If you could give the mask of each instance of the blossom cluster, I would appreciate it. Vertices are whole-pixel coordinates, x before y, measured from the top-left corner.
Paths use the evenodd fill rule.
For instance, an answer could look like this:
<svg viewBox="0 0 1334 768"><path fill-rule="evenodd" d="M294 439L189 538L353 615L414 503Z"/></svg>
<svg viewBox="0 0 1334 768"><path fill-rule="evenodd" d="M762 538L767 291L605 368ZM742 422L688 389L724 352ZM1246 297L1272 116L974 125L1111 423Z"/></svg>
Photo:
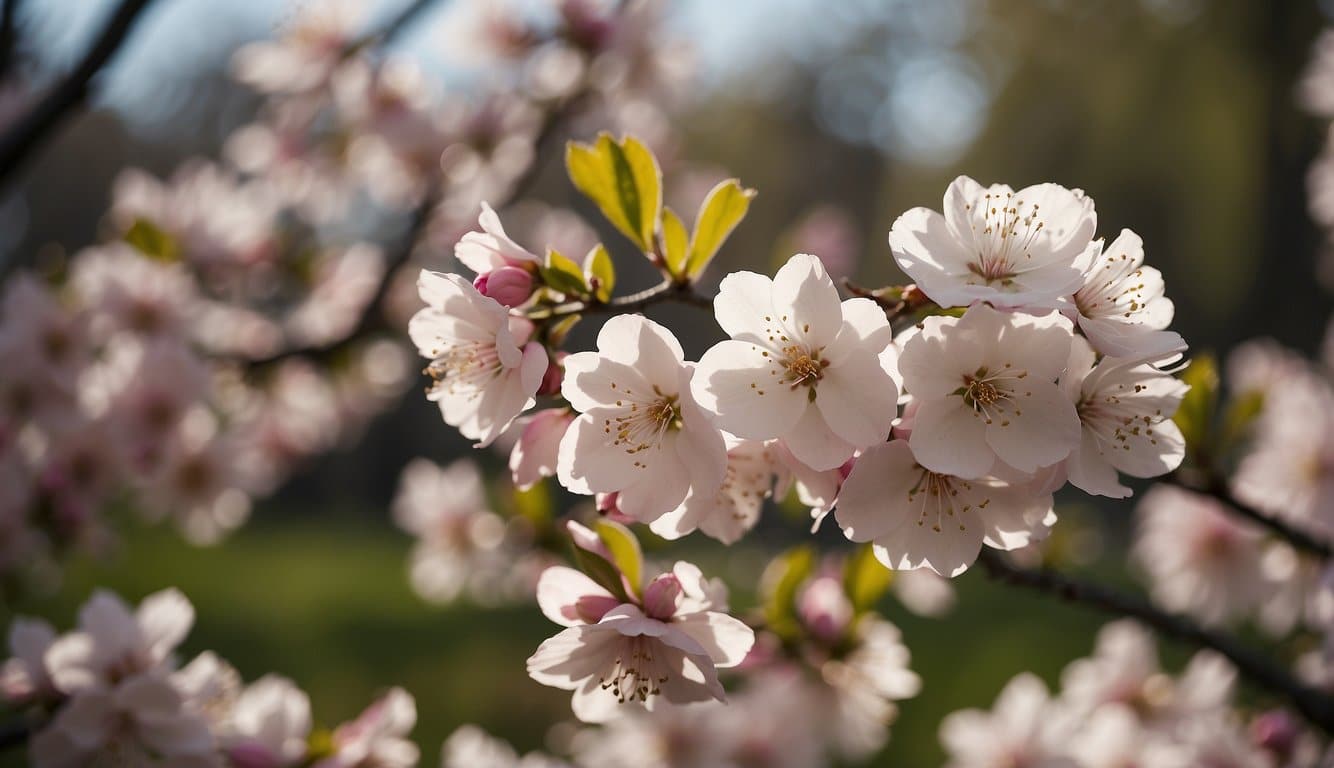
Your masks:
<svg viewBox="0 0 1334 768"><path fill-rule="evenodd" d="M1026 672L1010 680L989 711L970 709L949 714L942 722L939 737L949 757L948 768L994 768L1011 764L1076 768L1223 766L1255 768L1324 764L1319 740L1285 710L1269 710L1244 716L1236 709L1235 692L1236 673L1225 660L1209 652L1197 653L1178 676L1160 668L1155 641L1146 629L1128 620L1106 625L1099 634L1093 656L1072 661L1061 674L1059 691L1054 696L1038 676Z"/></svg>
<svg viewBox="0 0 1334 768"><path fill-rule="evenodd" d="M956 575L972 564L982 544L1009 550L1042 538L1055 520L1050 494L1067 482L1091 494L1126 497L1117 473L1148 478L1176 469L1185 454L1183 437L1171 419L1187 387L1160 367L1181 358L1185 343L1166 327L1173 313L1158 272L1145 264L1140 239L1126 230L1108 245L1097 239L1093 202L1081 193L1047 183L1015 192L1002 184L986 188L963 176L946 191L945 214L918 208L901 216L889 235L894 258L917 283L901 293L915 296L921 321L896 335L883 304L865 296L844 300L817 256L795 255L771 278L747 271L725 276L713 304L718 323L729 336L691 363L671 330L638 314L620 314L602 325L595 350L563 354L550 335L550 263L508 237L490 208L455 250L460 261L478 273L476 280L423 270L418 287L427 307L414 316L409 330L435 381L429 392L447 422L483 446L496 440L543 396L553 401L524 427L512 458L516 483L551 473L571 492L599 496L601 506L671 539L698 529L729 544L756 523L763 499L795 482L818 519L832 508L849 539L871 543L886 566ZM497 299L496 284L503 282L520 288Z"/></svg>
<svg viewBox="0 0 1334 768"><path fill-rule="evenodd" d="M309 697L288 678L270 674L245 685L235 668L209 650L181 666L176 652L195 622L194 606L177 590L169 589L147 596L134 610L113 592L97 591L79 611L78 629L60 635L45 621L16 617L8 633L11 656L0 669L0 697L11 708L27 711L38 726L29 743L30 764L39 768L73 768L104 760L108 764L189 768L278 768L302 766L317 768L409 768L418 764L419 749L406 738L417 718L413 697L400 688L392 688L357 717L329 732L314 727Z"/></svg>
<svg viewBox="0 0 1334 768"><path fill-rule="evenodd" d="M214 542L247 519L252 499L274 492L301 462L356 436L369 421L398 400L411 381L411 360L400 335L384 333L406 320L395 308L403 261L435 255L442 238L453 239L482 199L511 198L536 161L537 141L560 120L668 124L631 104L667 104L689 70L647 39L659 22L653 2L624 9L572 0L552 4L555 18L512 9L471 39L505 51L511 74L460 95L438 93L409 56L392 50L358 1L300 2L274 40L254 41L234 54L233 76L263 97L259 118L229 135L220 159L187 159L166 180L129 168L116 179L105 224L106 242L77 250L53 267L7 279L0 305L0 345L9 368L0 388L0 573L28 578L52 573L59 556L69 550L104 550L115 534L101 512L121 501L150 519L173 518L193 542ZM581 222L563 209L517 210L544 239L577 245L590 238ZM450 28L469 27L495 4L472 2ZM658 143L666 149L670 136L658 129Z"/></svg>

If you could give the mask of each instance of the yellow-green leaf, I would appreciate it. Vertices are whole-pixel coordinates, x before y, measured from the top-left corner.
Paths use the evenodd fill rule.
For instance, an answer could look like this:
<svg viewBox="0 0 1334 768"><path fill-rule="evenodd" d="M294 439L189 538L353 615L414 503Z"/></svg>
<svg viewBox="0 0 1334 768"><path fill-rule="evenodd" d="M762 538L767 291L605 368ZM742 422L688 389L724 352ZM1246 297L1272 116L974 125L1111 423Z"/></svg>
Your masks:
<svg viewBox="0 0 1334 768"><path fill-rule="evenodd" d="M585 258L584 269L590 291L599 302L606 303L611 300L615 285L616 277L614 265L606 248L600 243L592 248Z"/></svg>
<svg viewBox="0 0 1334 768"><path fill-rule="evenodd" d="M578 264L554 250L549 250L543 265L539 269L540 276L544 284L556 291L567 294L583 295L587 293L587 287L584 281L583 273Z"/></svg>
<svg viewBox="0 0 1334 768"><path fill-rule="evenodd" d="M859 614L872 608L887 591L893 580L893 573L875 558L871 545L867 544L858 548L846 561L844 575L844 587L855 612Z"/></svg>
<svg viewBox="0 0 1334 768"><path fill-rule="evenodd" d="M150 259L165 262L174 262L180 259L180 247L173 237L147 218L140 217L135 220L123 237L124 241Z"/></svg>
<svg viewBox="0 0 1334 768"><path fill-rule="evenodd" d="M797 591L814 570L816 559L815 550L806 544L789 550L776 558L767 566L762 578L762 585L764 612L768 626L781 636L791 636L799 630L795 603Z"/></svg>
<svg viewBox="0 0 1334 768"><path fill-rule="evenodd" d="M643 569L643 556L638 540L628 528L613 521L601 519L595 523L594 528L600 539L612 555L612 562L625 576L636 596L640 595L642 589Z"/></svg>
<svg viewBox="0 0 1334 768"><path fill-rule="evenodd" d="M526 490L514 489L513 493L515 511L517 515L526 519L539 527L549 522L552 518L555 506L550 489L546 481L536 483Z"/></svg>
<svg viewBox="0 0 1334 768"><path fill-rule="evenodd" d="M678 215L669 207L664 207L662 218L662 248L665 259L665 265L669 273L674 277L684 277L684 269L689 252L689 236L684 224Z"/></svg>
<svg viewBox="0 0 1334 768"><path fill-rule="evenodd" d="M1187 453L1195 464L1207 467L1210 460L1210 447L1213 442L1219 383L1216 361L1211 354L1205 353L1196 356L1182 373L1180 379L1190 387L1173 418L1185 438Z"/></svg>
<svg viewBox="0 0 1334 768"><path fill-rule="evenodd" d="M647 147L633 137L626 137L619 142L603 132L592 146L571 141L567 146L566 162L569 175L576 188L593 201L610 221L644 252L651 252L661 206L661 174L657 161Z"/></svg>
<svg viewBox="0 0 1334 768"><path fill-rule="evenodd" d="M577 567L588 576L618 599L624 602L629 602L629 597L624 588L620 573L613 564L599 555L575 546L574 555Z"/></svg>
<svg viewBox="0 0 1334 768"><path fill-rule="evenodd" d="M693 279L703 272L724 242L746 214L751 201L756 195L755 190L743 188L737 179L728 179L714 186L702 204L695 223L695 228L690 244L686 275Z"/></svg>

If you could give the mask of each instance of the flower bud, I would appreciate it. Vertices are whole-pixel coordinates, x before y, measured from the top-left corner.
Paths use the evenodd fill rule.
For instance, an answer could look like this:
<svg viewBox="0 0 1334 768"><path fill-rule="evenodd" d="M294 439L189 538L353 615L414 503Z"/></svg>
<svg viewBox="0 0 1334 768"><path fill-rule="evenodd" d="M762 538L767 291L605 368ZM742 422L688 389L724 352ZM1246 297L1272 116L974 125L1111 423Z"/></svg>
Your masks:
<svg viewBox="0 0 1334 768"><path fill-rule="evenodd" d="M563 358L568 355L564 353L558 353L550 360L541 382L537 394L549 396L559 394L563 380Z"/></svg>
<svg viewBox="0 0 1334 768"><path fill-rule="evenodd" d="M528 300L533 290L533 277L526 269L510 266L502 266L488 273L478 275L474 282L474 287L482 294L508 307L519 306Z"/></svg>
<svg viewBox="0 0 1334 768"><path fill-rule="evenodd" d="M824 641L833 641L841 637L853 619L853 608L845 593L839 580L828 576L820 576L811 581L802 594L798 602L798 612L803 623L813 635Z"/></svg>
<svg viewBox="0 0 1334 768"><path fill-rule="evenodd" d="M1289 713L1282 710L1271 710L1258 715L1250 724L1251 737L1258 746L1285 758L1294 751L1300 732L1300 726Z"/></svg>
<svg viewBox="0 0 1334 768"><path fill-rule="evenodd" d="M669 620L676 610L676 601L682 590L681 585L675 575L668 573L657 577L645 588L643 597L644 611L648 617L660 620Z"/></svg>
<svg viewBox="0 0 1334 768"><path fill-rule="evenodd" d="M575 603L575 610L580 619L590 624L594 624L600 621L606 613L620 605L619 601L614 597L602 595L585 595L578 598Z"/></svg>

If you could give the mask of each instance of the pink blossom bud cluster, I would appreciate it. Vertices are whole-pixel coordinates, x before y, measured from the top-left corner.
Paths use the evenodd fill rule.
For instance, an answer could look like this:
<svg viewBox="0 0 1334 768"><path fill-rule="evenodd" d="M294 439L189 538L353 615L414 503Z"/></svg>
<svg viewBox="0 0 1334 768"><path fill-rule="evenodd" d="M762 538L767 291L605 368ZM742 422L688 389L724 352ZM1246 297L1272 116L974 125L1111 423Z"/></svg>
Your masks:
<svg viewBox="0 0 1334 768"><path fill-rule="evenodd" d="M270 674L246 685L233 667L209 650L182 666L175 652L194 624L194 606L177 590L169 589L147 596L134 610L113 593L98 590L80 610L77 629L60 635L46 622L16 617L9 631L10 658L0 668L0 697L11 708L30 713L35 729L28 746L30 764L38 768L72 768L107 759L124 765L163 765L197 768L409 768L418 764L419 749L406 738L417 720L414 699L401 688L392 688L356 718L328 732L315 727L308 695L286 678Z"/></svg>

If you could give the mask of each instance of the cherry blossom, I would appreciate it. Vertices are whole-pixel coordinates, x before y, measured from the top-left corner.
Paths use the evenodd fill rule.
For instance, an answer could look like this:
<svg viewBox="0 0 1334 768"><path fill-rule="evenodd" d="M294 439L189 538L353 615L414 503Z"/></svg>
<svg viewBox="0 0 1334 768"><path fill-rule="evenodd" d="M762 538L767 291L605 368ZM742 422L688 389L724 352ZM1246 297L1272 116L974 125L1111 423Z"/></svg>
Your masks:
<svg viewBox="0 0 1334 768"><path fill-rule="evenodd" d="M497 438L521 412L532 406L536 392L547 367L547 355L541 344L527 340L530 331L522 327L523 320L511 317L502 305L480 294L472 285L457 275L422 270L418 282L419 294L428 306L413 316L408 330L421 355L432 360L427 370L435 380L427 396L438 403L445 422L459 429L461 433L485 446Z"/></svg>
<svg viewBox="0 0 1334 768"><path fill-rule="evenodd" d="M1004 550L1019 548L1043 537L1055 520L1051 494L1036 493L1026 487L1009 485L994 478L966 479L934 472L920 465L908 441L894 440L866 451L858 460L841 491L834 512L838 522L850 540L874 543L875 556L889 568L909 570L924 567L942 576L955 577L973 564L982 544Z"/></svg>
<svg viewBox="0 0 1334 768"><path fill-rule="evenodd" d="M696 398L721 428L741 438L760 440L780 438L797 459L816 470L836 469L860 450L885 440L897 411L898 388L893 377L895 350L890 344L891 331L883 311L870 299L839 300L837 289L817 257L798 253L779 270L773 280L751 272L732 273L723 280L714 303L716 319L732 339L717 344L702 356L692 387Z"/></svg>
<svg viewBox="0 0 1334 768"><path fill-rule="evenodd" d="M53 683L63 693L72 694L87 690L103 689L117 681L135 675L159 670L170 661L171 654L189 631L194 621L194 608L178 590L170 589L147 596L134 613L117 595L99 590L79 612L79 631L65 635L56 640L46 652L45 659Z"/></svg>
<svg viewBox="0 0 1334 768"><path fill-rule="evenodd" d="M698 493L693 489L681 505L650 523L653 532L669 540L679 538L697 529L725 544L733 544L757 523L765 500L771 496L775 481L785 470L778 462L773 446L763 442L730 438L723 483L714 493Z"/></svg>
<svg viewBox="0 0 1334 768"><path fill-rule="evenodd" d="M909 443L918 462L936 472L966 478L984 477L1000 464L1029 474L1065 459L1080 443L1080 422L1073 403L1055 384L1065 369L1073 337L1071 322L1055 311L1041 316L1001 312L984 305L972 306L962 317L928 317L918 333L905 341L899 364L905 387L918 403Z"/></svg>
<svg viewBox="0 0 1334 768"><path fill-rule="evenodd" d="M417 714L414 698L401 688L393 688L374 702L354 720L339 726L333 733L333 754L312 763L312 768L411 768L417 765L420 755L418 747L406 738L416 723Z"/></svg>
<svg viewBox="0 0 1334 768"><path fill-rule="evenodd" d="M1060 385L1068 398L1075 403L1082 429L1081 442L1065 463L1070 483L1091 494L1125 498L1132 492L1117 481L1117 471L1143 478L1159 476L1175 470L1185 457L1185 441L1172 418L1188 388L1184 383L1146 364L1107 356L1094 364L1095 353L1088 343L1076 337L1071 348L1071 357Z"/></svg>
<svg viewBox="0 0 1334 768"><path fill-rule="evenodd" d="M270 675L262 678L247 686L235 700L220 739L223 751L233 763L243 766L263 766L267 768L282 768L297 764L306 757L308 739L312 724L309 697L288 679Z"/></svg>
<svg viewBox="0 0 1334 768"><path fill-rule="evenodd" d="M553 408L536 412L523 424L521 433L510 454L509 466L514 484L519 490L527 490L543 478L555 476L559 457L560 444L575 415L567 408Z"/></svg>
<svg viewBox="0 0 1334 768"><path fill-rule="evenodd" d="M932 300L945 307L966 306L982 301L1005 307L1050 308L1077 290L1098 247L1091 242L1097 225L1093 201L1082 194L1054 184L1041 184L1014 191L1003 183L984 187L965 175L957 177L946 190L942 213L919 207L905 212L894 223L888 238L896 262Z"/></svg>
<svg viewBox="0 0 1334 768"><path fill-rule="evenodd" d="M661 574L644 587L642 602L622 602L578 571L558 566L547 569L538 582L538 600L545 616L568 628L544 642L528 661L528 674L540 683L574 691L572 705L575 715L586 722L603 722L618 715L622 704L637 702L653 708L660 699L676 705L725 698L716 669L736 666L743 660L755 640L751 628L726 614L697 567L679 561L669 573Z"/></svg>
<svg viewBox="0 0 1334 768"><path fill-rule="evenodd" d="M487 202L481 202L482 210L477 221L482 230L467 232L456 244L454 251L457 260L481 277L506 268L528 271L535 270L540 260L538 256L525 249L508 236L495 210Z"/></svg>
<svg viewBox="0 0 1334 768"><path fill-rule="evenodd" d="M1073 724L1069 717L1062 716L1058 703L1052 700L1046 686L1035 675L1024 673L1011 680L997 698L991 711L965 710L950 714L942 722L940 728L941 741L949 756L948 768L997 768L1020 765L1030 768L1080 768L1065 752Z"/></svg>
<svg viewBox="0 0 1334 768"><path fill-rule="evenodd" d="M57 637L52 626L44 621L17 616L11 624L8 636L8 643L11 656L0 668L0 694L6 701L22 703L49 698L56 693L44 660L45 654Z"/></svg>
<svg viewBox="0 0 1334 768"><path fill-rule="evenodd" d="M1138 235L1127 229L1097 254L1085 277L1085 282L1073 296L1078 326L1099 353L1115 357L1155 361L1167 358L1185 351L1186 345L1178 333L1164 330L1172 320L1175 305L1164 295L1164 283L1160 271L1144 265L1143 243Z"/></svg>
<svg viewBox="0 0 1334 768"><path fill-rule="evenodd" d="M617 492L620 511L636 519L649 523L676 508L691 493L713 495L723 482L727 461L723 436L692 397L691 376L699 374L686 362L679 343L669 330L639 315L623 315L609 320L598 333L597 352L579 352L566 357L562 394L581 415L571 424L561 442L556 472L561 484L573 492L585 494Z"/></svg>

